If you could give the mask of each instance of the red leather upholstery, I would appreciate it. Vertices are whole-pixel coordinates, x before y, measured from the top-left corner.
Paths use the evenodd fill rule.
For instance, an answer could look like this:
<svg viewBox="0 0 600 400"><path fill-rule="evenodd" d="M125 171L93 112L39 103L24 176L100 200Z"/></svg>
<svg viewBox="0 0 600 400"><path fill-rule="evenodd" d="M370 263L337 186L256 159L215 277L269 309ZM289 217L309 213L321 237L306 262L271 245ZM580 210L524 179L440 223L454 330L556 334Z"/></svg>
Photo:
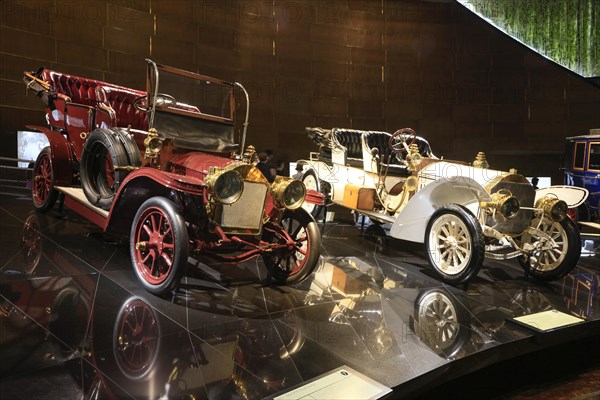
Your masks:
<svg viewBox="0 0 600 400"><path fill-rule="evenodd" d="M145 96L146 92L132 89L104 82L62 73L45 69L42 74L42 79L50 84L54 92L59 95L67 96L66 101L99 108L104 109L111 117L111 122L113 127L125 127L130 126L135 129L148 130L147 114L139 111L133 107L133 103L136 98L141 96Z"/></svg>
<svg viewBox="0 0 600 400"><path fill-rule="evenodd" d="M146 92L139 91L126 88L106 85L96 86L96 97L99 102L110 107L114 112L114 126L119 127L124 127L131 126L132 129L148 130L148 119L147 114L136 109L133 104L136 98L146 95Z"/></svg>
<svg viewBox="0 0 600 400"><path fill-rule="evenodd" d="M70 101L86 105L92 106L96 105L95 87L98 85L98 81L78 77L60 73L55 71L47 70L43 70L42 79L51 84L54 91L69 97Z"/></svg>

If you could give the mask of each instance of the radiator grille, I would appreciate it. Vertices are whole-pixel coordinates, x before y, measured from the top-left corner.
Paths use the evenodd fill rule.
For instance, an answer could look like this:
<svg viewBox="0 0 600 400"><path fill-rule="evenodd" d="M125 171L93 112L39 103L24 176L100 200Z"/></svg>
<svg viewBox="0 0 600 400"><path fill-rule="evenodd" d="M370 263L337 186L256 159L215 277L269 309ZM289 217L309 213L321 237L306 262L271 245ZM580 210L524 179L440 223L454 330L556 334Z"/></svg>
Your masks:
<svg viewBox="0 0 600 400"><path fill-rule="evenodd" d="M230 205L220 205L217 210L217 220L226 233L250 233L255 234L261 232L265 204L268 187L263 183L244 181L244 191L239 200Z"/></svg>
<svg viewBox="0 0 600 400"><path fill-rule="evenodd" d="M508 189L519 201L521 207L532 207L534 202L535 194L535 189L528 183L524 183L501 181L492 188L491 193L497 192L502 189ZM517 234L521 233L528 227L533 216L533 212L530 210L525 210L521 209L515 217L498 224L494 227L499 231L506 234ZM490 226L495 224L491 221L489 221Z"/></svg>

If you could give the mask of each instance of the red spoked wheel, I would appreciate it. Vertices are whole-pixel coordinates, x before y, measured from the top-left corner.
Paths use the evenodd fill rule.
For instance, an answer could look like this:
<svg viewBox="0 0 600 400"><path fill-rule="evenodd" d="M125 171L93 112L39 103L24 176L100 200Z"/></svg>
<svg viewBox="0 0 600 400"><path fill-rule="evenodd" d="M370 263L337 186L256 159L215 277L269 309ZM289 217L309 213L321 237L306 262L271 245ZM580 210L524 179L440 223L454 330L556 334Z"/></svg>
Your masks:
<svg viewBox="0 0 600 400"><path fill-rule="evenodd" d="M134 380L139 380L149 377L155 366L160 347L160 327L155 313L151 306L140 299L135 297L126 301L121 308L116 321L113 334L114 345L113 350L118 367L127 378Z"/></svg>
<svg viewBox="0 0 600 400"><path fill-rule="evenodd" d="M40 153L34 165L33 173L32 192L32 198L34 207L41 212L49 211L53 206L57 198L57 192L54 188L54 176L51 155L51 151L50 147L45 147Z"/></svg>
<svg viewBox="0 0 600 400"><path fill-rule="evenodd" d="M162 197L153 197L143 203L137 212L132 227L130 238L130 251L134 270L139 280L146 289L152 293L160 295L170 292L177 286L187 266L188 252L188 233L183 217L178 213L172 201Z"/></svg>
<svg viewBox="0 0 600 400"><path fill-rule="evenodd" d="M264 230L263 240L272 243L286 243L285 239L286 233L293 242L293 245L278 249L269 254L264 255L263 258L267 267L275 279L280 283L296 283L302 281L312 273L318 261L320 248L320 242L321 238L317 224L312 217L303 208L285 212L281 221L281 227L285 232L275 233L269 230Z"/></svg>

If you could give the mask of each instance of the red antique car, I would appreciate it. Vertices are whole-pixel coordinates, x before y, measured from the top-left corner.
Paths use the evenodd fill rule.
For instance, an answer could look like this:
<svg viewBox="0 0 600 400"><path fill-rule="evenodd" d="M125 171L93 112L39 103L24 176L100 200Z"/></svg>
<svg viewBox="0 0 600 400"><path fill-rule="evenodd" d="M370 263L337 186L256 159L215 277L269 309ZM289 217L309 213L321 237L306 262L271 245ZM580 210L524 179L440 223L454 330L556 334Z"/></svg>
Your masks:
<svg viewBox="0 0 600 400"><path fill-rule="evenodd" d="M34 165L32 195L34 207L43 212L52 208L60 193L64 196L65 204L107 231L129 233L131 258L136 275L147 290L156 294L167 293L177 286L188 264L188 257L212 257L224 263L237 263L262 255L271 278L289 283L299 282L311 274L319 258L320 234L315 221L301 206L305 202L322 203L322 196L305 188L301 181L279 176L270 184L255 165L257 158L253 145L244 149L249 107L248 94L241 84L221 80L163 65L147 60L147 92L40 68L37 72L25 73L24 81L29 89L41 98L46 107L47 127L28 126L47 135L50 145L42 151ZM244 93L246 106L245 121L236 125L236 92ZM235 143L235 128L241 128L241 146Z"/></svg>

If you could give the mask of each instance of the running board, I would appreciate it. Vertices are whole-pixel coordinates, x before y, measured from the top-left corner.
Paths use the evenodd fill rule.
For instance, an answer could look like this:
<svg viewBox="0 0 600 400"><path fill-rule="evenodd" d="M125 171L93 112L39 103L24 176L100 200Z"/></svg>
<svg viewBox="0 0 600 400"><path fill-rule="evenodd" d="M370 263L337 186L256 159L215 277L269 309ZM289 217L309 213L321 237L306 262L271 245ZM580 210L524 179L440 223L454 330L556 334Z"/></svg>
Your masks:
<svg viewBox="0 0 600 400"><path fill-rule="evenodd" d="M368 216L369 218L377 220L384 223L393 223L396 219L394 216L384 215L381 214L376 212L364 210L354 209L355 212L361 214Z"/></svg>
<svg viewBox="0 0 600 400"><path fill-rule="evenodd" d="M55 189L64 194L65 199L63 203L74 211L86 218L103 229L105 231L108 224L109 212L93 205L88 201L82 189L78 188L57 186Z"/></svg>

